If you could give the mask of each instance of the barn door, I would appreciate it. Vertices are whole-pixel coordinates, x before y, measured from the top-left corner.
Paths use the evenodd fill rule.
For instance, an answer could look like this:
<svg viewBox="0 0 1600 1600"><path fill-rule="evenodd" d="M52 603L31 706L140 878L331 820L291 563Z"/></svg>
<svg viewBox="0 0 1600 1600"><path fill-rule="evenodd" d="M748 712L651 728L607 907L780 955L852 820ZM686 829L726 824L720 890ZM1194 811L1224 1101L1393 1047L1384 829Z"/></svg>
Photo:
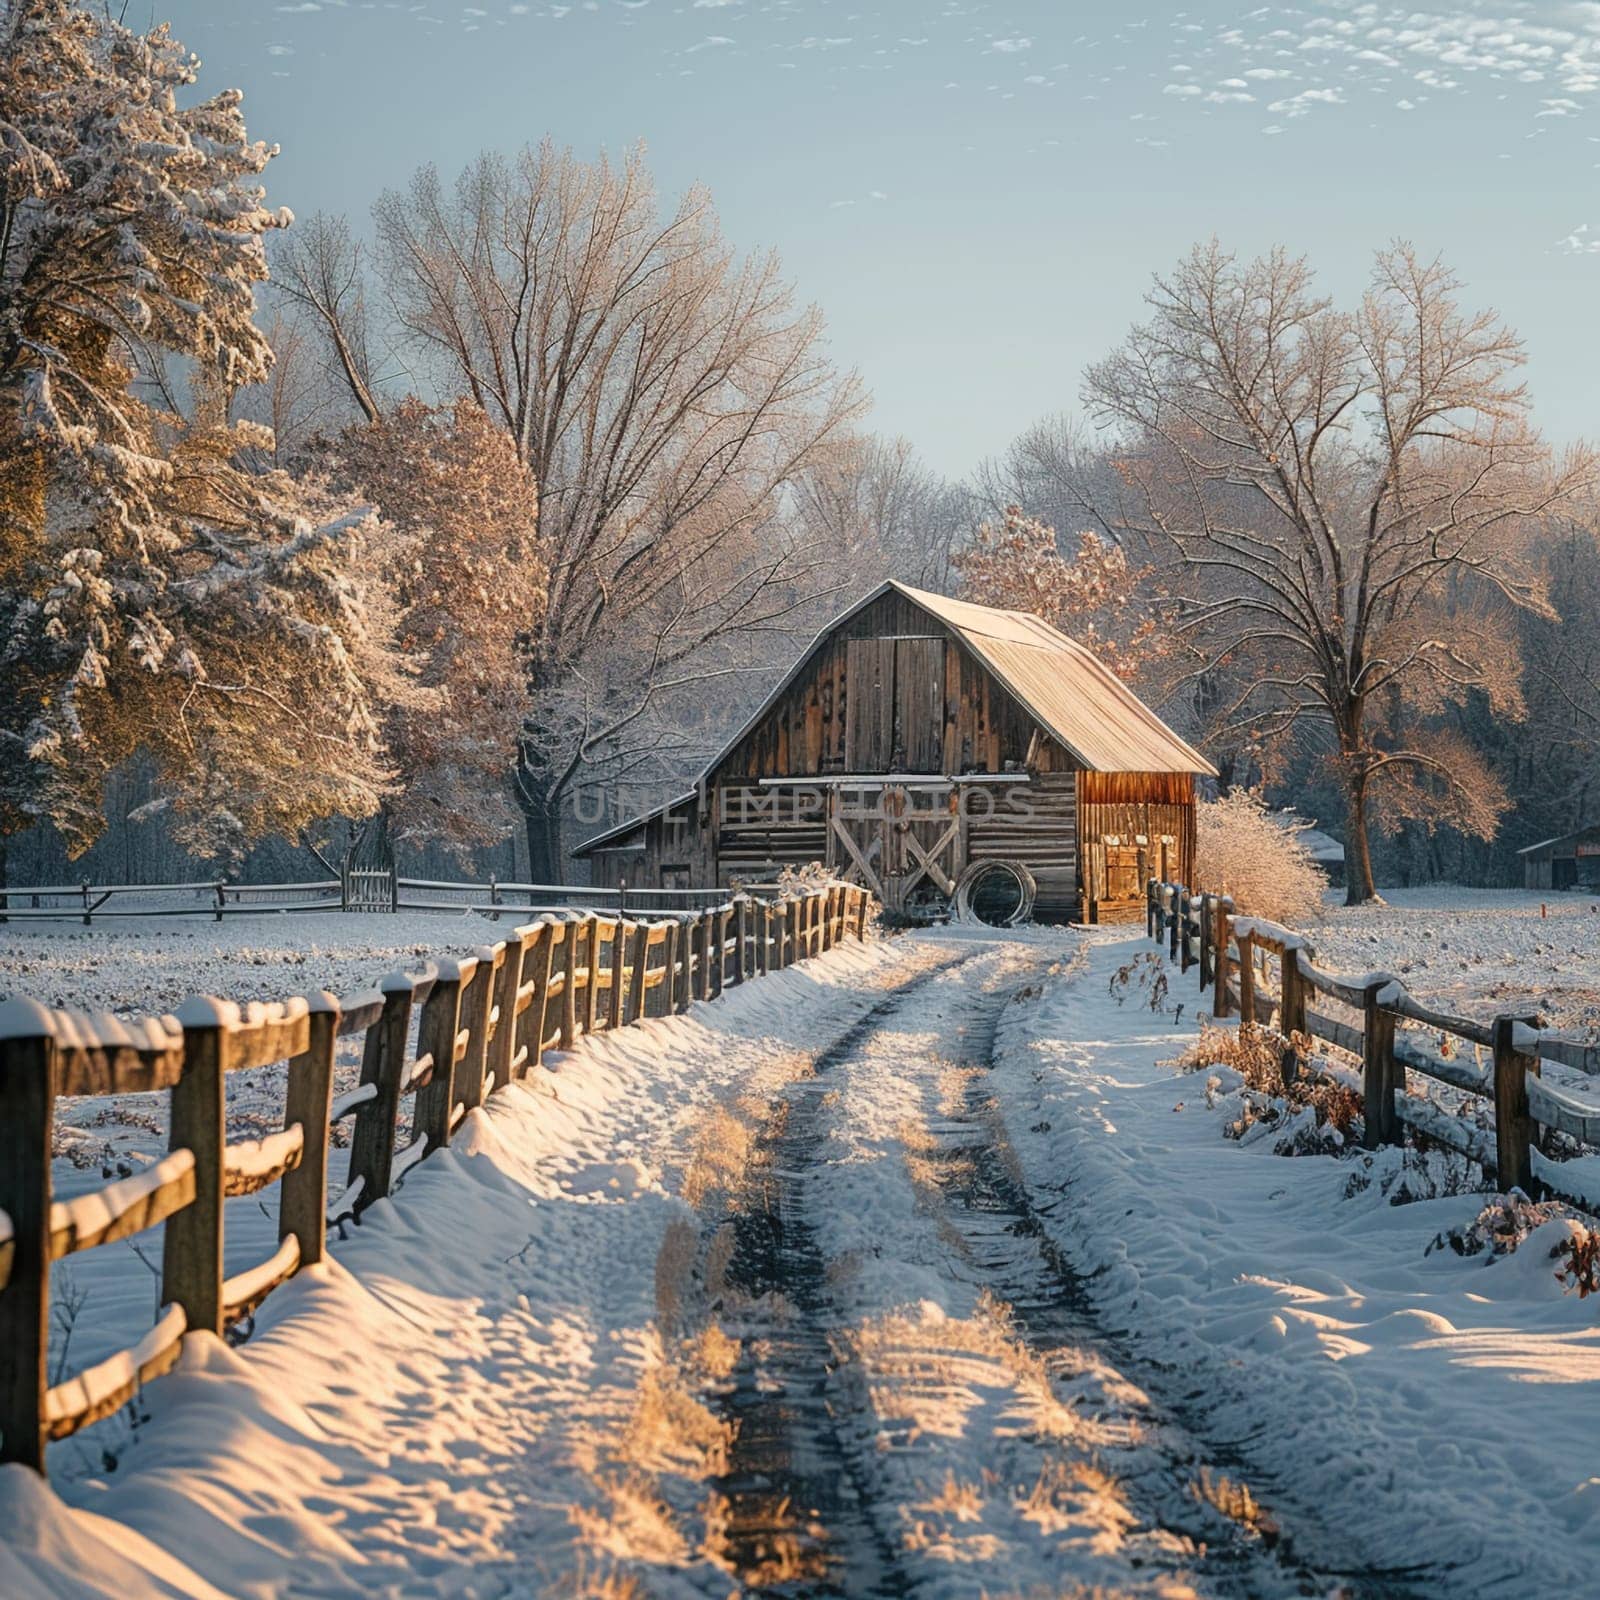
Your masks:
<svg viewBox="0 0 1600 1600"><path fill-rule="evenodd" d="M955 789L931 791L896 785L867 787L833 789L830 800L829 865L841 878L868 887L891 911L902 911L914 895L952 895L959 870L959 814L955 806Z"/></svg>
<svg viewBox="0 0 1600 1600"><path fill-rule="evenodd" d="M884 793L881 787L838 788L829 791L828 865L842 880L863 885L887 905L890 901L885 882L892 876L889 833L885 826Z"/></svg>
<svg viewBox="0 0 1600 1600"><path fill-rule="evenodd" d="M848 639L846 653L847 671L845 765L850 773L882 774L890 770L894 733L894 641L890 639Z"/></svg>
<svg viewBox="0 0 1600 1600"><path fill-rule="evenodd" d="M885 774L895 771L938 773L942 766L944 743L946 642L940 637L852 638L846 642L845 765L851 774Z"/></svg>

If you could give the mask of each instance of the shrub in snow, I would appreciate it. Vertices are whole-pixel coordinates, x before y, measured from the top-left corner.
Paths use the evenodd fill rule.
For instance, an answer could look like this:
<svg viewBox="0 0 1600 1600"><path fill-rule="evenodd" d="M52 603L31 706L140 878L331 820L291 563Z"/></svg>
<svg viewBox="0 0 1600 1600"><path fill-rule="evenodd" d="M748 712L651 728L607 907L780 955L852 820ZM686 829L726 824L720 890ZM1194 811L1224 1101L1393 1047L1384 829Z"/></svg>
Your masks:
<svg viewBox="0 0 1600 1600"><path fill-rule="evenodd" d="M1567 1213L1568 1208L1554 1202L1535 1202L1518 1189L1489 1198L1472 1223L1437 1235L1427 1248L1428 1253L1447 1248L1462 1256L1474 1256L1486 1252L1494 1258L1512 1253L1533 1233L1547 1222Z"/></svg>
<svg viewBox="0 0 1600 1600"><path fill-rule="evenodd" d="M1326 880L1298 836L1302 829L1282 827L1271 818L1259 794L1237 788L1219 800L1202 802L1196 806L1198 887L1231 895L1238 911L1293 926L1319 915Z"/></svg>
<svg viewBox="0 0 1600 1600"><path fill-rule="evenodd" d="M1131 996L1137 996L1140 1003L1155 1012L1164 1012L1169 987L1165 963L1158 953L1147 951L1136 956L1114 972L1108 984L1108 991L1121 1006ZM1212 1030L1221 1037L1221 1030Z"/></svg>
<svg viewBox="0 0 1600 1600"><path fill-rule="evenodd" d="M1576 1290L1580 1298L1586 1298L1592 1293L1600 1292L1600 1231L1577 1226L1570 1236L1556 1247L1555 1256L1563 1263L1556 1275L1565 1287Z"/></svg>
<svg viewBox="0 0 1600 1600"><path fill-rule="evenodd" d="M1207 1086L1207 1103L1214 1108L1227 1102L1235 1114L1223 1129L1226 1137L1248 1143L1271 1135L1275 1153L1283 1155L1336 1154L1348 1149L1352 1132L1363 1110L1359 1098L1343 1085L1299 1071L1286 1080L1283 1063L1291 1056L1302 1062L1309 1056L1311 1041L1302 1034L1286 1037L1269 1029L1246 1025L1236 1030L1202 1026L1200 1036L1175 1063L1182 1072L1213 1071Z"/></svg>

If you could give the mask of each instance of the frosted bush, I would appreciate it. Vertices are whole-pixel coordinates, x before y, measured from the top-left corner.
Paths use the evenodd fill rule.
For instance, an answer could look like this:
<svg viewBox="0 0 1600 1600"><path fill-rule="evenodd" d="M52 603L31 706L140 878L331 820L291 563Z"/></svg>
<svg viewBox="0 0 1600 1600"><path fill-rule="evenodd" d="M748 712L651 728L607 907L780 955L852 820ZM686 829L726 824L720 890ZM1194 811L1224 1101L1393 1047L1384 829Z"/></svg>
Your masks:
<svg viewBox="0 0 1600 1600"><path fill-rule="evenodd" d="M1298 836L1301 830L1283 827L1272 819L1260 795L1237 789L1221 799L1197 805L1197 887L1231 895L1239 912L1294 926L1318 915L1326 880Z"/></svg>

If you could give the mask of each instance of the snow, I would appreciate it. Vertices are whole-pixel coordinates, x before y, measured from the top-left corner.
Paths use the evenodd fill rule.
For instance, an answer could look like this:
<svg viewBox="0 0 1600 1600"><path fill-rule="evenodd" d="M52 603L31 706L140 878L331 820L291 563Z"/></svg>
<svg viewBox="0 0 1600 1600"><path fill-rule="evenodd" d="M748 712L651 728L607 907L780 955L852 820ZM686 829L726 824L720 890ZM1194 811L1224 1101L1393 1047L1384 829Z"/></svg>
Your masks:
<svg viewBox="0 0 1600 1600"><path fill-rule="evenodd" d="M1511 1593L1587 1594L1600 1550L1600 1497L1590 1425L1600 1381L1596 1303L1563 1291L1550 1251L1573 1235L1564 1218L1542 1221L1511 1255L1459 1254L1446 1241L1477 1218L1483 1196L1452 1190L1453 1158L1385 1151L1280 1157L1273 1137L1224 1138L1240 1098L1231 1070L1183 1074L1171 1063L1196 1036L1195 974L1170 971L1138 930L949 930L838 950L669 1017L584 1040L462 1118L454 1139L263 1303L243 1346L191 1335L177 1367L127 1410L51 1450L52 1489L18 1469L0 1470L0 1594L31 1600L499 1597L530 1592L726 1596L735 1585L715 1535L729 1382L694 1364L721 1337L761 1376L775 1305L715 1291L710 1262L761 1161L755 1138L764 1126L810 1126L815 1147L777 1171L816 1242L834 1353L823 1386L871 1525L919 1596L1061 1592L1079 1584L1130 1595L1238 1592L1209 1580L1206 1553L1163 1519L1207 1518L1173 1464L1219 1463L1263 1500L1321 1586L1296 1586L1254 1545L1256 1594L1388 1592L1476 1600ZM1533 981L1551 942L1574 985L1593 934L1576 908L1542 921L1531 897L1439 893L1308 928L1320 965L1341 975L1448 945L1512 952L1510 981ZM107 1307L150 1317L151 1273L121 1246L64 1265L110 1258L72 1338L72 1364L95 1359ZM1044 1242L956 1205L961 1171L993 1157L1025 1196ZM229 1294L278 1268L274 1207L228 1202ZM1115 975L1137 957L1168 976L1165 1008L1116 999ZM1007 1286L1046 1243L1076 1276L1070 1295L1044 1273L1029 1296ZM1452 968L1416 967L1431 1002L1466 1011L1469 986ZM1074 1319L1040 1358L1028 1328L1061 1302ZM1600 1156L1561 1169L1600 1193ZM131 1120L119 1149L160 1138ZM981 1061L986 1018L998 1026L991 1068Z"/></svg>
<svg viewBox="0 0 1600 1600"><path fill-rule="evenodd" d="M179 1306L165 1308L161 1317L135 1345L82 1371L50 1390L47 1399L47 1415L51 1419L74 1416L102 1402L133 1381L144 1366L162 1352L187 1326L185 1314ZM2 1470L15 1474L24 1469L8 1468Z"/></svg>
<svg viewBox="0 0 1600 1600"><path fill-rule="evenodd" d="M1600 897L1591 894L1471 889L1437 885L1413 890L1383 890L1385 903L1347 909L1330 895L1322 918L1301 929L1320 967L1346 976L1377 968L1403 982L1416 997L1455 1015L1486 1019L1496 1014L1539 1011L1548 1027L1591 1040L1600 1036Z"/></svg>
<svg viewBox="0 0 1600 1600"><path fill-rule="evenodd" d="M1223 1139L1229 1096L1207 1093L1207 1074L1180 1075L1170 1063L1195 1032L1170 1016L1119 1005L1107 989L1116 970L1148 944L1115 938L1092 945L1082 976L1008 1012L995 1087L1046 1227L1086 1279L1103 1325L1128 1331L1139 1372L1183 1371L1214 1436L1233 1442L1283 1505L1301 1556L1337 1566L1348 1530L1360 1528L1361 1555L1377 1567L1409 1572L1423 1594L1588 1593L1600 1547L1600 1497L1589 1416L1600 1389L1600 1338L1592 1303L1562 1292L1548 1248L1559 1236L1534 1235L1511 1257L1465 1256L1429 1245L1476 1215L1483 1198L1468 1193L1391 1205L1403 1158L1395 1151L1287 1158L1273 1154L1273 1142ZM1172 1000L1188 999L1194 981L1171 972Z"/></svg>
<svg viewBox="0 0 1600 1600"><path fill-rule="evenodd" d="M417 969L429 956L470 954L486 942L503 939L517 922L510 918L497 922L473 913L418 912L372 915L286 911L221 922L134 916L103 927L35 922L0 924L0 995L28 995L45 1006L114 1014L125 1020L171 1013L191 994L219 994L237 1002L277 1001L303 990L326 990L347 998L375 988L378 977L397 968Z"/></svg>

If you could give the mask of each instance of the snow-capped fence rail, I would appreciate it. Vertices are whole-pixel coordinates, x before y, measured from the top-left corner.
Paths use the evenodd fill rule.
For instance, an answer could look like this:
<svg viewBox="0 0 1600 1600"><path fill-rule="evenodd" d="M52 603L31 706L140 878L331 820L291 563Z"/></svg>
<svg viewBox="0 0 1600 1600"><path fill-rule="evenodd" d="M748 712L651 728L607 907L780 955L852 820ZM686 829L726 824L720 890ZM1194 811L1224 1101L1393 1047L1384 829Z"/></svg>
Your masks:
<svg viewBox="0 0 1600 1600"><path fill-rule="evenodd" d="M86 880L74 885L0 886L0 921L79 919L88 927L98 918L209 915L219 922L228 916L288 911L394 911L417 910L475 911L497 917L536 914L549 909L572 908L640 914L706 909L727 899L727 889L630 888L500 881L429 880L397 876L389 869L352 867L337 878L303 882L240 884L221 879L168 884L98 885ZM769 898L784 893L781 884L744 885L748 893Z"/></svg>
<svg viewBox="0 0 1600 1600"><path fill-rule="evenodd" d="M1546 1060L1589 1078L1600 1078L1600 1046L1543 1029L1537 1015L1504 1013L1487 1022L1446 1013L1414 997L1400 980L1385 972L1341 976L1317 967L1313 947L1303 936L1265 919L1237 916L1232 898L1151 879L1147 886L1147 930L1184 972L1196 966L1201 987L1213 990L1213 1015L1274 1024L1287 1041L1282 1064L1286 1081L1304 1066L1356 1090L1363 1103L1363 1142L1369 1147L1402 1142L1405 1129L1478 1162L1502 1189L1555 1195L1594 1213L1600 1210L1600 1103L1542 1079ZM1360 1060L1359 1070L1306 1061L1292 1040L1295 1034L1322 1041ZM1484 1117L1460 1115L1426 1093L1411 1092L1409 1073L1442 1085L1471 1104L1484 1101Z"/></svg>
<svg viewBox="0 0 1600 1600"><path fill-rule="evenodd" d="M581 1035L675 1013L736 985L866 935L873 897L857 886L830 883L768 900L741 895L712 907L646 920L573 911L547 913L464 959L432 962L419 974L394 973L374 991L341 1001L326 993L270 1005L194 997L171 1016L132 1024L112 1016L53 1011L22 997L0 1004L0 1460L43 1468L46 1446L113 1412L175 1363L188 1332L219 1333L254 1310L275 1287L324 1255L328 1221L355 1217L388 1194L417 1160L448 1144L462 1117L496 1089L522 1078L553 1048L568 1048ZM162 1310L153 1328L131 1347L51 1387L47 1367L52 1261L162 1226ZM52 1199L51 1154L56 1100L151 1091L170 1093L169 1155L146 1171L65 1203ZM283 1131L264 1138L228 1144L224 1127L228 1074L287 1062ZM278 1188L278 1248L246 1272L224 1276L224 1199ZM355 1034L363 1039L360 1086L334 1099L332 1091L336 1041ZM352 1117L349 1172L342 1194L327 1195L330 1129ZM409 1133L400 1145L402 1106L412 1100Z"/></svg>

